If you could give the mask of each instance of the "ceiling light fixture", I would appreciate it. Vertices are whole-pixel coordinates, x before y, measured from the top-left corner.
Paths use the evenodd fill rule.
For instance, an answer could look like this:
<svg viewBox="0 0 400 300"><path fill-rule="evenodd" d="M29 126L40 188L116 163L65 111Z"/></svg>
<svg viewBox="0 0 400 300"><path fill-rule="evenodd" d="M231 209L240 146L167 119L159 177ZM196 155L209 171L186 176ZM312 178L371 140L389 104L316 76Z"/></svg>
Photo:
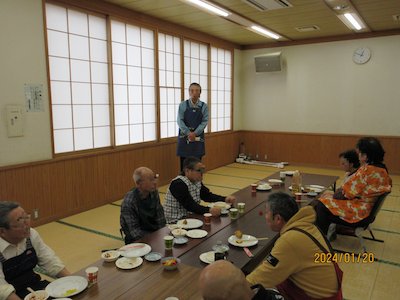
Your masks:
<svg viewBox="0 0 400 300"><path fill-rule="evenodd" d="M263 35L277 40L278 38L279 40L280 36L266 29L259 26L252 25L251 28L252 29L257 32Z"/></svg>
<svg viewBox="0 0 400 300"><path fill-rule="evenodd" d="M355 8L352 4L350 0L324 0L328 7L332 9L340 20L350 29L359 32L364 31L370 31L367 25L362 19Z"/></svg>
<svg viewBox="0 0 400 300"><path fill-rule="evenodd" d="M338 14L338 18L348 27L353 30L359 31L367 28L366 26L359 16L355 13L347 13L339 15Z"/></svg>
<svg viewBox="0 0 400 300"><path fill-rule="evenodd" d="M204 1L198 0L187 0L187 1L192 3L211 12L223 17L227 17L231 14L226 11L214 5Z"/></svg>

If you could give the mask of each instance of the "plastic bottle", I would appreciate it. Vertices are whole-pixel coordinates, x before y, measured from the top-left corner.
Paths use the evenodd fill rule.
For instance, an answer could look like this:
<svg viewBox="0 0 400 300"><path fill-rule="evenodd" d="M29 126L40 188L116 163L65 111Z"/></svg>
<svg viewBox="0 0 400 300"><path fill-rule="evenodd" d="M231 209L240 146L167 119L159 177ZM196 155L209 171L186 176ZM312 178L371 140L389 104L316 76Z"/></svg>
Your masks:
<svg viewBox="0 0 400 300"><path fill-rule="evenodd" d="M300 172L297 170L296 170L293 175L292 184L292 192L293 194L297 193L301 193L302 191L301 186L302 188L302 180Z"/></svg>

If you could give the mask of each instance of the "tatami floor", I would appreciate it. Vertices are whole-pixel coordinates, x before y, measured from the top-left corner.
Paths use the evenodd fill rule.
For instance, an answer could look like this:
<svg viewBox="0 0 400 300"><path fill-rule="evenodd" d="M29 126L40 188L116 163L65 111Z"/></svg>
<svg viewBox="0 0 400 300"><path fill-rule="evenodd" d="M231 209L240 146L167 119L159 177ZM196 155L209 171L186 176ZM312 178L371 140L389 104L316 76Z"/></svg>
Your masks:
<svg viewBox="0 0 400 300"><path fill-rule="evenodd" d="M384 243L371 242L367 240L367 250L373 253L378 258L378 262L368 263L341 263L340 265L344 272L343 290L345 299L349 300L366 299L398 299L400 294L400 252L400 176L392 176L393 182L392 192L387 198L373 226L374 232L377 238L384 239ZM68 269L74 272L91 264L99 259L102 249L113 249L123 245L119 231L119 216L121 200L57 221L36 228L49 246L53 248L58 255L66 264ZM205 175L204 182L214 193L225 195L231 194L278 171L278 169L271 167L239 164L234 163L229 165L208 171ZM289 165L284 170L300 170L301 172L340 176L338 184L342 181L343 172L335 169L313 168ZM356 251L361 251L356 237L339 236L333 244L334 248ZM163 201L168 186L159 187L160 195Z"/></svg>

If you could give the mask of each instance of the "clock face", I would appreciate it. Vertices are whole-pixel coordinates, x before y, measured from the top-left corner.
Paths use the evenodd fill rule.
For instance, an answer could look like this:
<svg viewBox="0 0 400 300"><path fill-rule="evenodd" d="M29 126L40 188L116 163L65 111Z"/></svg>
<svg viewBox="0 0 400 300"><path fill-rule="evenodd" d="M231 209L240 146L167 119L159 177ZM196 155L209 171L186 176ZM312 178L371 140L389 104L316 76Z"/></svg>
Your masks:
<svg viewBox="0 0 400 300"><path fill-rule="evenodd" d="M369 61L369 60L371 56L371 52L369 48L363 47L359 47L361 48L356 49L353 54L353 61L358 64L363 64Z"/></svg>

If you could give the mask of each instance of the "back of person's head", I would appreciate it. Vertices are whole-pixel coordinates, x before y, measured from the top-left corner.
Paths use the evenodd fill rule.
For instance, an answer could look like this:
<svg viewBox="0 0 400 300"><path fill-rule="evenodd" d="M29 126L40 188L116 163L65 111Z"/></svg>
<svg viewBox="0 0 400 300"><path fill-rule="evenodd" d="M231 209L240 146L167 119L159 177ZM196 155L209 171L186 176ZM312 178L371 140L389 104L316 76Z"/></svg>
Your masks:
<svg viewBox="0 0 400 300"><path fill-rule="evenodd" d="M204 268L201 273L199 279L199 288L204 300L250 300L253 295L249 284L246 280L242 271L231 263L224 260L219 260Z"/></svg>
<svg viewBox="0 0 400 300"><path fill-rule="evenodd" d="M357 152L353 149L342 152L342 153L339 154L339 158L343 158L347 160L349 163L353 165L353 168L359 168L360 164L359 158Z"/></svg>
<svg viewBox="0 0 400 300"><path fill-rule="evenodd" d="M361 154L365 154L367 157L367 163L372 164L382 164L384 159L384 156L385 152L380 142L377 138L373 137L362 137L357 143L356 147L359 151Z"/></svg>
<svg viewBox="0 0 400 300"><path fill-rule="evenodd" d="M9 219L9 213L20 206L18 203L9 201L0 201L0 227L3 228L9 229L10 228Z"/></svg>
<svg viewBox="0 0 400 300"><path fill-rule="evenodd" d="M195 166L202 161L198 158L194 157L187 157L183 162L182 175L185 175L185 170L194 170Z"/></svg>
<svg viewBox="0 0 400 300"><path fill-rule="evenodd" d="M286 193L282 192L277 192L270 195L267 200L267 204L269 205L269 208L273 215L279 214L284 220L286 222L288 222L291 217L295 215L298 211L299 210L298 205L294 199L293 197Z"/></svg>

